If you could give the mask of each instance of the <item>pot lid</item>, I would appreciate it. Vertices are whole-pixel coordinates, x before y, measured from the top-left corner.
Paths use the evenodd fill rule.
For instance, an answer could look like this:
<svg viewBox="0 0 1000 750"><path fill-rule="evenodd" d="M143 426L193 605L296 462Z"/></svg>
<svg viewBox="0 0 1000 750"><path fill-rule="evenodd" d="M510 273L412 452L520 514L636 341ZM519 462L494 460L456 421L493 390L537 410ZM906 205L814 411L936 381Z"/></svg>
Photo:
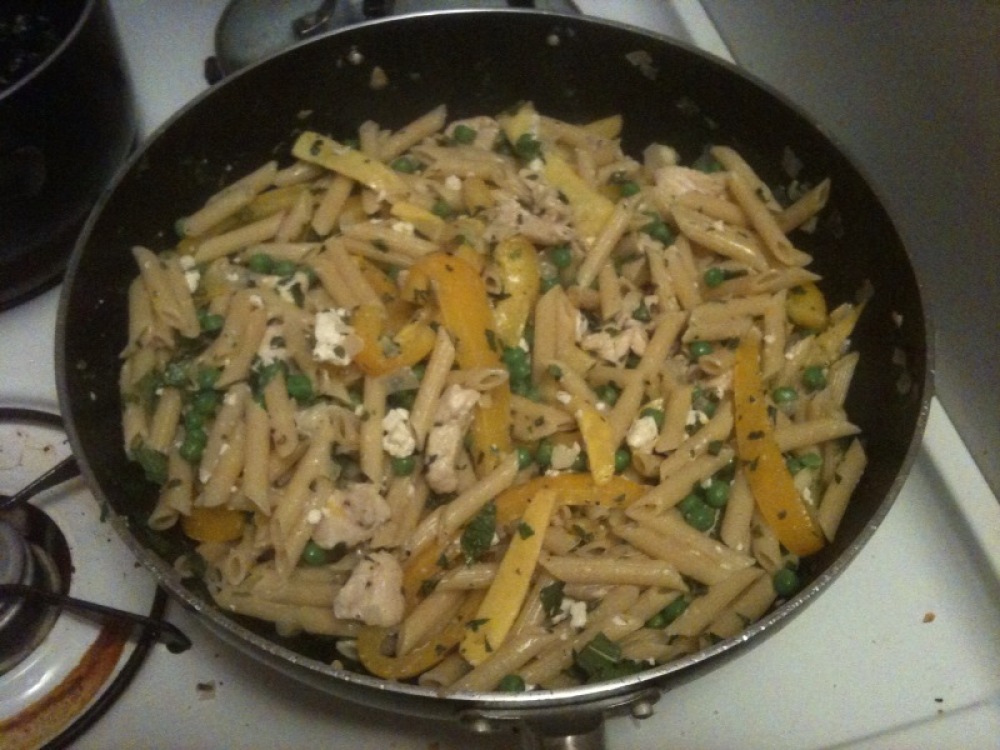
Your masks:
<svg viewBox="0 0 1000 750"><path fill-rule="evenodd" d="M576 14L580 12L572 0L339 0L230 0L217 25L215 37L216 59L222 74L228 74L288 47L318 34L376 18L420 12L474 8L498 8L517 7Z"/></svg>

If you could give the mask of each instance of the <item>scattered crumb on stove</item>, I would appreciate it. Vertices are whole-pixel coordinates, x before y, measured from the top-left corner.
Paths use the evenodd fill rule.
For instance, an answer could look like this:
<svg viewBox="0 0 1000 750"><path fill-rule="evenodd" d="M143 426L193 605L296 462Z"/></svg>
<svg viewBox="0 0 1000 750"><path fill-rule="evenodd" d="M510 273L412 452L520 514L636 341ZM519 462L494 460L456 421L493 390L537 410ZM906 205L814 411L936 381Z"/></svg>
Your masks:
<svg viewBox="0 0 1000 750"><path fill-rule="evenodd" d="M934 621L936 617L936 613L929 611L924 614L922 622L925 623L930 623Z"/></svg>
<svg viewBox="0 0 1000 750"><path fill-rule="evenodd" d="M210 681L206 682L200 682L196 684L196 689L201 700L209 700L214 699L215 695L216 684L215 681Z"/></svg>

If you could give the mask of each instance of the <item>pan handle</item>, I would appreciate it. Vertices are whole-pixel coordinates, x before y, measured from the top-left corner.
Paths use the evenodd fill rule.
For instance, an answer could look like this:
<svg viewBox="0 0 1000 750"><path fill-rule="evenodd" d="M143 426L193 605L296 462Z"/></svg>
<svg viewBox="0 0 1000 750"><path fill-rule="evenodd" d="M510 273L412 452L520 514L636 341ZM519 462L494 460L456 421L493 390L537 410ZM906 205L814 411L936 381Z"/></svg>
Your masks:
<svg viewBox="0 0 1000 750"><path fill-rule="evenodd" d="M585 703L552 708L519 710L485 708L466 711L460 715L461 722L473 732L484 734L515 729L520 736L522 750L603 750L605 746L605 718L612 713L626 712L639 720L653 715L653 706L662 694L658 689L648 688L638 692Z"/></svg>

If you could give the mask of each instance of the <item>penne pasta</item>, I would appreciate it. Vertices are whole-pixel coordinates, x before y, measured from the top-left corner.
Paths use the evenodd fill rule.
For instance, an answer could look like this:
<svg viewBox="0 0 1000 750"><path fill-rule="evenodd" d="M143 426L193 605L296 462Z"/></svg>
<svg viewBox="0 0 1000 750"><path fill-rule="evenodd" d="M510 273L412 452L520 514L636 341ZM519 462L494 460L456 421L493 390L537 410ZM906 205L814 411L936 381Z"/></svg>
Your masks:
<svg viewBox="0 0 1000 750"><path fill-rule="evenodd" d="M181 240L162 254L134 246L137 276L128 289L129 325L120 370L124 448L159 488L147 521L152 531L186 535L204 566L203 583L223 611L271 622L277 634L335 638L339 666L461 695L513 688L559 689L608 677L587 664L591 651L612 655L623 675L697 651L741 631L781 601L772 577L807 554L794 524L807 523L817 547L834 537L866 468L862 439L846 408L859 356L849 345L870 290L828 312L822 281L790 232L808 229L828 200L830 182L771 190L739 152L719 143L708 150L722 168L708 175L685 165L667 143L652 143L636 158L622 150L623 122L614 113L589 123L567 123L524 103L506 112L448 122L443 104L394 129L372 119L361 121L352 147L314 131L300 134L292 148L210 196L176 223ZM193 557L176 562L193 575ZM799 195L783 207L774 196Z"/></svg>

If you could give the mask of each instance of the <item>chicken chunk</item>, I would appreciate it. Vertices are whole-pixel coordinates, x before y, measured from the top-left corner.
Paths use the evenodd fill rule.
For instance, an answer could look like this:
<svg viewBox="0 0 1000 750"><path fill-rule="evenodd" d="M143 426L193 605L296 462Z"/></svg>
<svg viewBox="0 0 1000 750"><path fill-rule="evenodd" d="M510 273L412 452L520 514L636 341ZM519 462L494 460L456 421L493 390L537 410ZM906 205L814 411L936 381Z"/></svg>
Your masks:
<svg viewBox="0 0 1000 750"><path fill-rule="evenodd" d="M370 539L378 528L388 520L391 514L391 509L374 484L368 483L354 483L343 489L338 489L333 492L324 507L319 510L317 520L313 529L312 538L315 543L325 549L331 549L341 542L352 547Z"/></svg>
<svg viewBox="0 0 1000 750"><path fill-rule="evenodd" d="M386 552L374 552L363 558L354 569L348 580L336 595L333 606L335 616L344 619L360 620L368 625L379 627L393 627L401 622L405 606L402 588L403 575L401 567L394 556Z"/></svg>
<svg viewBox="0 0 1000 750"><path fill-rule="evenodd" d="M724 196L726 192L726 178L723 173L707 174L691 168L679 166L667 166L657 169L654 174L656 203L663 206L670 206L678 196L692 192L705 194L718 197Z"/></svg>
<svg viewBox="0 0 1000 750"><path fill-rule="evenodd" d="M458 483L458 473L456 464L464 437L472 421L474 408L479 403L480 393L475 390L452 384L443 392L434 415L433 424L428 434L425 451L427 458L427 482L432 490L439 493L454 492Z"/></svg>

